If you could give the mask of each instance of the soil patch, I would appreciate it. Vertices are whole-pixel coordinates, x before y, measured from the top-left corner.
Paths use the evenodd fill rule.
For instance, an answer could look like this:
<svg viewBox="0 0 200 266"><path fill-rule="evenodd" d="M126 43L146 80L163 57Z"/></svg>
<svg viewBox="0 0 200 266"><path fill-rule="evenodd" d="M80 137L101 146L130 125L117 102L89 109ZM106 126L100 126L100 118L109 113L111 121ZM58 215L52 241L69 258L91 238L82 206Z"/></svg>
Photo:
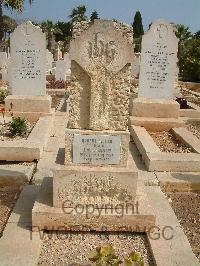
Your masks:
<svg viewBox="0 0 200 266"><path fill-rule="evenodd" d="M1 238L2 234L7 222L10 215L19 196L20 192L20 190L16 189L17 188L13 189L9 187L8 188L4 187L6 188L0 188L0 236Z"/></svg>
<svg viewBox="0 0 200 266"><path fill-rule="evenodd" d="M174 193L166 193L167 195L170 199L171 205L176 215L180 222L193 250L194 253L199 260L200 262L200 207L200 191L199 193L189 192L176 192Z"/></svg>
<svg viewBox="0 0 200 266"><path fill-rule="evenodd" d="M169 131L164 131L160 132L148 132L156 143L159 148L162 152L173 153L189 153L193 152L191 148L189 147L188 147L178 139Z"/></svg>
<svg viewBox="0 0 200 266"><path fill-rule="evenodd" d="M99 246L101 246L106 243L110 243L112 245L120 259L134 251L140 252L143 258L145 265L154 266L150 249L147 239L146 234L126 233L107 233L74 233L54 232L53 236L52 238L52 233L45 233L43 243L39 260L38 265L94 265L89 262L88 257L89 252Z"/></svg>

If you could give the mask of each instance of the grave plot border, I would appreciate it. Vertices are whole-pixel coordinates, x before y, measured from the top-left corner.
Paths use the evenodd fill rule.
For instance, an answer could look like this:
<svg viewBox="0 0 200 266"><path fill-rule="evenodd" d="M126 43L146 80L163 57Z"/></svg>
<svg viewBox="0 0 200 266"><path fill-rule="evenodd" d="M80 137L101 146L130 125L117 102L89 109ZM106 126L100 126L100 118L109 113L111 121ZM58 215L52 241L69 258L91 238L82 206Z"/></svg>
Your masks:
<svg viewBox="0 0 200 266"><path fill-rule="evenodd" d="M194 153L180 153L182 154L175 153L171 153L161 152L157 145L152 138L145 128L137 126L130 126L130 132L132 137L139 151L148 170L148 171L153 172L155 171L160 172L164 171L181 172L196 172L200 171L200 140L196 137L190 132L186 129L181 127L179 128L173 128L172 130L176 137L189 146L194 150Z"/></svg>
<svg viewBox="0 0 200 266"><path fill-rule="evenodd" d="M54 122L54 114L50 116L41 117L37 122L29 136L28 136L27 140L5 141L1 143L0 148L0 160L4 161L13 162L15 161L20 162L31 162L35 160L40 160L45 147L46 147Z"/></svg>

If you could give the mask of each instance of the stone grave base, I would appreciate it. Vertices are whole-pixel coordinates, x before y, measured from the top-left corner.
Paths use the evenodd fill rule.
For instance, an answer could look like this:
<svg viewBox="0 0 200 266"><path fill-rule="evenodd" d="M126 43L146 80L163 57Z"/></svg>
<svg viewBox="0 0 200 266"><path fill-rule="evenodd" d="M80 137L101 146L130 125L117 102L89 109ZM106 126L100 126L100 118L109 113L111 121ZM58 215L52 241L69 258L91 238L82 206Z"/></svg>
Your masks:
<svg viewBox="0 0 200 266"><path fill-rule="evenodd" d="M158 99L157 99L137 98L133 100L132 105L132 115L138 117L145 117L164 118L178 118L180 106L179 105L176 101L172 100Z"/></svg>
<svg viewBox="0 0 200 266"><path fill-rule="evenodd" d="M32 224L33 230L46 230L81 231L117 231L140 232L144 232L150 229L155 223L155 216L147 196L145 192L137 190L137 184L138 174L134 167L133 160L129 159L127 167L123 168L75 166L64 166L55 172L55 178L45 178L37 197L32 213Z"/></svg>
<svg viewBox="0 0 200 266"><path fill-rule="evenodd" d="M51 100L52 102L51 96L47 95L43 96L32 96L10 95L6 97L5 102L5 108L8 116L12 114L15 117L23 117L28 120L32 122L36 121L41 117L48 115L52 115L53 110L51 108Z"/></svg>
<svg viewBox="0 0 200 266"><path fill-rule="evenodd" d="M129 120L130 124L130 125L141 126L142 126L149 130L154 130L158 131L163 130L169 130L174 127L177 127L184 126L184 124L183 120L179 119L179 112L180 108L178 103L177 102L172 100L156 99L137 98L132 101L132 107L131 114L132 114Z"/></svg>
<svg viewBox="0 0 200 266"><path fill-rule="evenodd" d="M64 208L66 207L60 208L52 207L52 195L53 183L51 178L46 178L43 182L32 212L32 230L35 231L47 230L58 231L113 231L136 232L145 232L151 229L155 224L155 216L153 211L146 193L141 194L136 196L134 204L121 204L111 209L107 208L99 209L98 208L94 209L92 205L75 206L78 208ZM137 213L137 202L138 201L139 210Z"/></svg>

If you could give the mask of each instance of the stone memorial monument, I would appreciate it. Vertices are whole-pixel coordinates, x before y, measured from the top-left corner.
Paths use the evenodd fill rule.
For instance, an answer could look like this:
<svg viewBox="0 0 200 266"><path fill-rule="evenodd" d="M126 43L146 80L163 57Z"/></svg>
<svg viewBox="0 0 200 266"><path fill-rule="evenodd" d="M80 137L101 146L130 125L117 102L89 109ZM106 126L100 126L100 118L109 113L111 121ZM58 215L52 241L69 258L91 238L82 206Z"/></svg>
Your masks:
<svg viewBox="0 0 200 266"><path fill-rule="evenodd" d="M65 53L64 56L64 60L66 63L67 72L66 75L67 80L70 80L71 78L71 60L69 54L70 53Z"/></svg>
<svg viewBox="0 0 200 266"><path fill-rule="evenodd" d="M66 81L67 77L66 74L67 76L67 66L66 61L62 60L58 60L57 62L56 60L56 70L55 77L56 81Z"/></svg>
<svg viewBox="0 0 200 266"><path fill-rule="evenodd" d="M140 70L140 60L141 54L139 53L135 53L135 56L132 64L131 65L131 74L136 78L138 78Z"/></svg>
<svg viewBox="0 0 200 266"><path fill-rule="evenodd" d="M83 28L79 36L74 35L70 45L70 50L72 81L69 100L69 119L66 131L65 160L65 165L55 170L53 181L53 197L49 193L52 189L48 182L44 181L33 209L32 216L33 227L42 229L47 228L57 230L71 230L86 231L90 230L103 231L133 231L137 230L142 231L155 223L155 217L144 212L145 207L141 207L143 214L133 213L133 205L136 200L138 174L129 149L130 135L128 129L128 112L130 92L130 68L133 57L132 37L130 27L107 20L95 20L94 23L88 23L87 29ZM126 208L126 215L116 218L117 213L122 207ZM51 207L47 202L53 201Z"/></svg>
<svg viewBox="0 0 200 266"><path fill-rule="evenodd" d="M133 100L132 116L130 119L132 124L151 128L152 123L157 123L159 128L159 123L162 129L169 129L174 126L183 125L182 121L178 119L179 113L179 104L173 100L174 86L178 71L177 62L178 40L174 32L173 26L169 23L162 20L158 20L152 24L150 30L144 34L142 41L141 62L140 68L139 83L138 98Z"/></svg>
<svg viewBox="0 0 200 266"><path fill-rule="evenodd" d="M5 101L6 110L11 112L16 116L23 116L31 120L37 120L40 116L50 114L51 112L51 97L46 94L46 39L45 35L39 27L34 25L29 21L20 25L19 25L11 35L10 43L11 47L10 79L11 89L12 95L8 96Z"/></svg>
<svg viewBox="0 0 200 266"><path fill-rule="evenodd" d="M46 73L49 74L52 72L52 64L54 60L53 58L53 54L47 49L46 50Z"/></svg>
<svg viewBox="0 0 200 266"><path fill-rule="evenodd" d="M60 41L59 43L58 41L57 46L54 52L54 61L57 61L62 59L62 52L60 48Z"/></svg>

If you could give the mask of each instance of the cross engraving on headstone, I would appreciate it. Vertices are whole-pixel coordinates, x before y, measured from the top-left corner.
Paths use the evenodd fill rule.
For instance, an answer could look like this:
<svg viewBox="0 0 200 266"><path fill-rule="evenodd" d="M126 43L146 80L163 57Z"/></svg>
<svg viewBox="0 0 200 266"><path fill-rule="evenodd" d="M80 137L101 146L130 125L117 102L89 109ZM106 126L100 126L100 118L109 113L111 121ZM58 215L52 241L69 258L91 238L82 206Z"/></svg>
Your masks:
<svg viewBox="0 0 200 266"><path fill-rule="evenodd" d="M92 26L78 38L71 42L70 53L71 60L75 61L88 73L91 79L90 106L90 115L89 128L93 130L100 130L109 129L109 116L111 109L111 101L110 96L112 92L112 85L116 75L125 66L132 61L133 53L131 45L126 42L120 34L111 21L104 21L100 23L96 21L93 26Z"/></svg>

